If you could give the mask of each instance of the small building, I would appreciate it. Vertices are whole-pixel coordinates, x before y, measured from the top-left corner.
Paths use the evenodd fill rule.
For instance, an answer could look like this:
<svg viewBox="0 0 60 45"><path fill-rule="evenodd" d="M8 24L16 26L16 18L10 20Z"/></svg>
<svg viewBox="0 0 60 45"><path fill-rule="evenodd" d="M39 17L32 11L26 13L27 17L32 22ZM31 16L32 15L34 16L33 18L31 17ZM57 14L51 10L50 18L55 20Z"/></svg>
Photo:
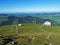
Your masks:
<svg viewBox="0 0 60 45"><path fill-rule="evenodd" d="M47 21L45 21L44 24L46 26L51 26L51 22Z"/></svg>

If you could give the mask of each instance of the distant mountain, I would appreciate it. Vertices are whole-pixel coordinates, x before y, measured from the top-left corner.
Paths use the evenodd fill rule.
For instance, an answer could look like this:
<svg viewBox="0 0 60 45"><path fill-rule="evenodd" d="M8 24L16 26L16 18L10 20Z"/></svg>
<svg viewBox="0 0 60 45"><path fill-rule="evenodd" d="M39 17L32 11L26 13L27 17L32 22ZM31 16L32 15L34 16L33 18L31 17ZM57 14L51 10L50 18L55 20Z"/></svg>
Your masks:
<svg viewBox="0 0 60 45"><path fill-rule="evenodd" d="M6 14L0 14L0 16L9 16Z"/></svg>
<svg viewBox="0 0 60 45"><path fill-rule="evenodd" d="M1 19L0 24L0 26L7 25L17 24L24 23L34 23L38 24L38 23L42 24L46 21L49 21L53 23L53 20L49 19L44 19L36 17L28 16L19 16L21 17L17 16L19 17L15 16L7 16L9 17L4 17L0 18ZM3 19L3 20L2 21L2 19Z"/></svg>
<svg viewBox="0 0 60 45"><path fill-rule="evenodd" d="M7 14L0 14L0 16L27 16L38 17L42 17L49 16L47 17L52 16L60 16L60 13L7 13L9 14L5 13Z"/></svg>
<svg viewBox="0 0 60 45"><path fill-rule="evenodd" d="M17 13L15 14L0 14L0 25L8 25L21 23L38 23L42 24L46 21L48 21L52 22L53 25L60 25L60 13Z"/></svg>

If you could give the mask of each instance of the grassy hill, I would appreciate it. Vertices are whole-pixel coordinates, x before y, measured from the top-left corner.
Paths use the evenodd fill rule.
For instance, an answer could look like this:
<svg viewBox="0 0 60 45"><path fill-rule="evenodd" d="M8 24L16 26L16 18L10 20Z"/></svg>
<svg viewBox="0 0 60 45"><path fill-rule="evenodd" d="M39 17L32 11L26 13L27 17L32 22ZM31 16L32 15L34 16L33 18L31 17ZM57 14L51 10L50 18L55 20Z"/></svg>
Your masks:
<svg viewBox="0 0 60 45"><path fill-rule="evenodd" d="M3 16L1 15L1 17L0 17L0 45L12 45L11 42L14 42L15 44L14 45L49 45L52 44L52 45L60 45L60 22L59 22L60 20L59 19L60 19L60 16L59 15L58 16L56 15L55 17L54 15L52 16L52 14L50 16L48 16L49 14L47 15L46 14L40 15L39 13L38 16L40 15L41 17L28 16L28 14L27 14L27 17L26 14L24 16L20 16L20 13L19 16L7 16L6 15L4 16L4 13ZM52 22L53 25L52 26L42 26L42 25L45 21L47 21L47 20L49 21ZM21 23L22 25L21 27L17 25ZM34 15L37 15L37 14L34 14ZM31 15L30 13L29 15ZM14 15L15 15L15 14ZM17 14L16 14L17 15ZM33 14L32 15L33 15ZM46 18L47 17L47 18ZM42 27L41 26L42 26Z"/></svg>
<svg viewBox="0 0 60 45"><path fill-rule="evenodd" d="M2 36L4 36L5 39L6 38L10 36L10 38L13 38L15 40L12 40L19 43L17 45L21 44L22 45L49 45L51 43L53 45L60 45L60 26L47 26L49 27L45 26L41 27L41 24L37 24L29 23L23 23L21 27L20 27L17 25L13 25L15 26L11 25L1 26L0 29L0 35L4 35ZM3 39L2 37L1 39L1 36L0 37L0 40L4 40ZM7 43L7 45L11 44L9 43ZM17 26L17 30L16 31L16 26ZM1 41L0 42L0 43L4 43Z"/></svg>

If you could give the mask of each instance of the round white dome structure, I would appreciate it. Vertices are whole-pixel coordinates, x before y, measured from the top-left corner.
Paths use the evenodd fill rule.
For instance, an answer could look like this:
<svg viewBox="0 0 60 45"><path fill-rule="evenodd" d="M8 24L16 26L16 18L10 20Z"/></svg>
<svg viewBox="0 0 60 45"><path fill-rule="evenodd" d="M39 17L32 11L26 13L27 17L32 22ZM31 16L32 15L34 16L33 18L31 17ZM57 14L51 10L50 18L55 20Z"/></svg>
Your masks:
<svg viewBox="0 0 60 45"><path fill-rule="evenodd" d="M18 24L18 26L22 26L22 24Z"/></svg>
<svg viewBox="0 0 60 45"><path fill-rule="evenodd" d="M51 26L51 22L47 21L43 23L45 24L43 25L47 26Z"/></svg>

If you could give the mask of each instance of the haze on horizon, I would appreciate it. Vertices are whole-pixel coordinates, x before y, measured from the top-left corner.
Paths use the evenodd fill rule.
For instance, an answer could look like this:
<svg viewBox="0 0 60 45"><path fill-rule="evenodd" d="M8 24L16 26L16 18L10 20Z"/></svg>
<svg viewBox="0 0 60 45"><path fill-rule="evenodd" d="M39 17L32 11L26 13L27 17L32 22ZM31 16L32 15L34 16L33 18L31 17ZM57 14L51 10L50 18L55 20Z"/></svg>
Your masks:
<svg viewBox="0 0 60 45"><path fill-rule="evenodd" d="M15 12L60 12L60 0L0 0L0 13Z"/></svg>

